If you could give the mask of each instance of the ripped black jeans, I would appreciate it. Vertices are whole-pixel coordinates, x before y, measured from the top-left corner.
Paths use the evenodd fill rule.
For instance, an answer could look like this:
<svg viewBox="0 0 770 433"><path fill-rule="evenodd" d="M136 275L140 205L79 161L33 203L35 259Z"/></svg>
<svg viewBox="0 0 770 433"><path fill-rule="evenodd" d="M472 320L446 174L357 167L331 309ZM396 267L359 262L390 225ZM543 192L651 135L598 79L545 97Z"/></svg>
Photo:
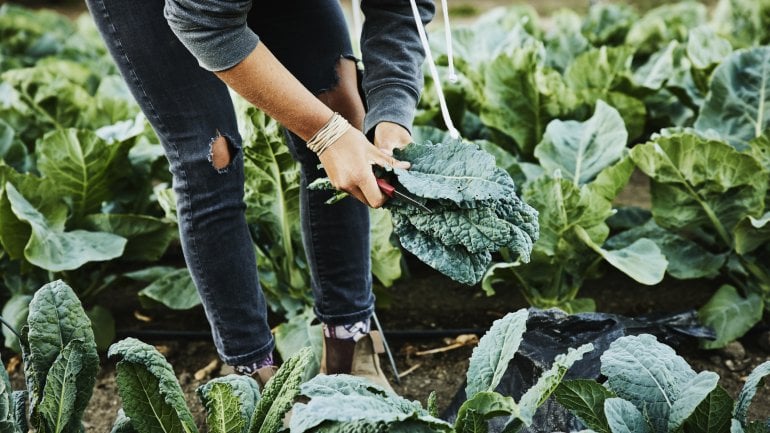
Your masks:
<svg viewBox="0 0 770 433"><path fill-rule="evenodd" d="M214 74L203 69L170 30L163 16L164 0L87 0L88 6L107 45L131 91L162 142L173 176L182 245L186 261L202 299L218 351L223 361L234 366L260 361L272 350L274 344L266 318L266 304L258 279L254 249L245 220L243 156L233 106L227 88ZM290 134L289 147L302 168L301 208L302 234L311 272L316 315L325 323L339 325L368 319L374 310L371 285L368 207L350 198L333 206L323 204L329 193L307 191L306 186L320 175L317 158L296 135ZM338 0L283 0L279 1L255 1L248 23L278 59L311 91L317 94L336 85L336 65L340 58L352 56L349 34ZM219 132L230 139L232 158L226 170L217 170L210 161L210 145Z"/></svg>

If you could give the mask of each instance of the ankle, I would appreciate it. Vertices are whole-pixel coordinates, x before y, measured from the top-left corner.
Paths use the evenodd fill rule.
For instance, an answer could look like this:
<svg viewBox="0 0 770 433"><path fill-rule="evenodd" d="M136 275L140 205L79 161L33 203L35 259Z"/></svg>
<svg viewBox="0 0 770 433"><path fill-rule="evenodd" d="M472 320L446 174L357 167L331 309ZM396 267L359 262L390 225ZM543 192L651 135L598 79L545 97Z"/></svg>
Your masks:
<svg viewBox="0 0 770 433"><path fill-rule="evenodd" d="M236 373L244 375L253 376L260 370L266 367L270 367L275 366L274 360L272 351L266 357L258 361L252 363L241 365L237 365L233 367Z"/></svg>
<svg viewBox="0 0 770 433"><path fill-rule="evenodd" d="M349 340L355 342L368 335L371 330L371 324L369 319L356 322L351 324L337 325L331 325L324 323L322 327L324 335L327 339L344 340Z"/></svg>

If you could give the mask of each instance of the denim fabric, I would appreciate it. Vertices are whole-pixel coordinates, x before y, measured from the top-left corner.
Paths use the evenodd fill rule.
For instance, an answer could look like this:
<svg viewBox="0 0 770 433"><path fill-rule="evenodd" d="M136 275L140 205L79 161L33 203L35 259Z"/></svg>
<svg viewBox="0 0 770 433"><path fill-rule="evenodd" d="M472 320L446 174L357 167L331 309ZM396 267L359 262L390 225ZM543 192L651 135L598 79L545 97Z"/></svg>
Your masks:
<svg viewBox="0 0 770 433"><path fill-rule="evenodd" d="M313 30L321 30L327 25L303 18L311 16L324 17L313 12L330 8L328 1L298 0L264 1L244 0L166 0L164 14L171 28L204 68L215 71L226 70L238 64L255 48L261 38L272 51L273 41L269 36L291 32L296 36L284 39L293 43L300 40L325 39L330 35ZM361 0L361 7L366 18L363 24L361 43L365 71L362 84L369 107L364 123L364 132L369 136L376 125L383 121L395 122L411 131L415 108L423 85L421 68L424 56L409 0ZM422 20L426 25L436 12L433 0L415 0ZM251 25L255 16L265 23L271 23L276 11L292 11L289 15L282 15L270 34L264 27ZM286 29L278 29L283 25L291 26ZM302 34L307 39L299 39ZM302 54L311 54L309 50Z"/></svg>
<svg viewBox="0 0 770 433"><path fill-rule="evenodd" d="M254 249L245 220L243 160L233 107L226 86L212 73L202 68L171 30L163 15L164 0L87 0L88 6L107 45L131 91L160 138L170 165L176 194L180 233L185 258L201 297L218 352L225 362L232 365L248 364L264 358L273 348L274 343L266 319L266 303L259 284ZM311 272L316 314L322 321L333 325L350 323L369 318L373 310L369 256L369 216L367 207L351 198L333 206L325 205L329 192L307 191L306 186L320 175L317 158L299 138L289 133L289 147L302 168L301 211L303 238ZM348 34L337 0L321 0L298 6L296 1L267 2L248 18L249 25L259 29L261 37L281 62L307 87L315 93L334 87L336 80L335 66L340 57L352 55ZM234 155L226 170L216 170L210 161L210 144L219 132L228 139Z"/></svg>

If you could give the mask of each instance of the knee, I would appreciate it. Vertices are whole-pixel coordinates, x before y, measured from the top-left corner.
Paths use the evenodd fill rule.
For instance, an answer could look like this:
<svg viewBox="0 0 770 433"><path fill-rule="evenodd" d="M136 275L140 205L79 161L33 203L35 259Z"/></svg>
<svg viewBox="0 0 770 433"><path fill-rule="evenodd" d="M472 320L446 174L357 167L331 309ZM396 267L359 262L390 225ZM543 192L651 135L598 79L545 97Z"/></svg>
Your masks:
<svg viewBox="0 0 770 433"><path fill-rule="evenodd" d="M208 160L219 173L223 173L227 172L228 168L232 163L236 155L238 150L230 138L225 135L217 133L217 135L210 140Z"/></svg>

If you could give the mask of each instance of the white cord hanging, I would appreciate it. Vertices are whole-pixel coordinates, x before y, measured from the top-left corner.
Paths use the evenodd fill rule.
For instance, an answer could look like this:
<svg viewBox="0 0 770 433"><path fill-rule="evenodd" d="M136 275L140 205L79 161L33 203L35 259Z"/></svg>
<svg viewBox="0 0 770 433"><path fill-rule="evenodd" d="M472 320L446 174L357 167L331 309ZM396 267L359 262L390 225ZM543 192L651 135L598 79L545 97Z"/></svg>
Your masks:
<svg viewBox="0 0 770 433"><path fill-rule="evenodd" d="M455 83L459 80L456 74L454 66L453 49L451 30L449 18L449 12L447 2L447 0L442 0L442 6L444 22L445 36L446 46L448 58L448 74L447 78L450 83Z"/></svg>
<svg viewBox="0 0 770 433"><path fill-rule="evenodd" d="M428 43L427 37L416 2L416 0L410 0L411 5L417 29L425 54L426 58L437 93L439 100L442 116L449 133L453 139L460 139L459 131L455 128L449 113L441 84L441 80Z"/></svg>
<svg viewBox="0 0 770 433"><path fill-rule="evenodd" d="M362 26L362 19L361 0L352 0L352 8L353 30L353 35L354 39L358 40L361 36Z"/></svg>

